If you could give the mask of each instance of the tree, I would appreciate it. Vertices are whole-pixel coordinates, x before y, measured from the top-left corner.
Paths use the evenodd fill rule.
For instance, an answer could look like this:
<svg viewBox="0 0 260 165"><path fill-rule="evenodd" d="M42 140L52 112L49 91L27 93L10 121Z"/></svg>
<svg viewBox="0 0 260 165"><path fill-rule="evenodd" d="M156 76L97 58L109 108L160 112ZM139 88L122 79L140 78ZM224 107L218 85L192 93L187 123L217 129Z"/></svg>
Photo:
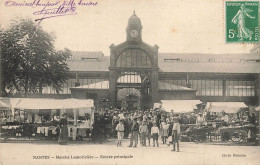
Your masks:
<svg viewBox="0 0 260 165"><path fill-rule="evenodd" d="M15 90L23 94L24 94L26 98L28 93L42 93L42 86L51 86L55 88L57 92L61 90L61 85L65 82L69 69L66 63L66 59L70 57L71 53L69 49L60 50L60 51L55 50L53 45L55 36L51 34L46 32L39 26L35 29L35 25L33 21L27 18L23 19L14 20L11 25L9 29L3 30L1 32L1 40L0 38L1 47L2 83L2 93L13 93Z"/></svg>

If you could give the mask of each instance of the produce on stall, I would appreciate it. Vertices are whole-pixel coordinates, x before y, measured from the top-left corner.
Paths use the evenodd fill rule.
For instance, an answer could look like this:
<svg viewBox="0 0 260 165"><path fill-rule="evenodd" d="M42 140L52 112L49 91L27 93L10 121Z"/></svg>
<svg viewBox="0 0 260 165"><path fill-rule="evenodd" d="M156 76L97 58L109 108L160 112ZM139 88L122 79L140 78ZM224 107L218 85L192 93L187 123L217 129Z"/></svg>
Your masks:
<svg viewBox="0 0 260 165"><path fill-rule="evenodd" d="M68 136L73 138L73 140L76 140L76 137L83 137L87 136L87 130L92 130L92 125L94 121L94 105L93 100L64 99L42 99L20 98L10 98L10 107L12 110L14 118L14 122L11 122L6 125L2 126L1 132L1 136L5 134L4 132L13 132L10 134L18 138L18 137L23 136L21 137L28 136L29 137L33 136L37 137L56 138L58 137L59 131L58 124L62 114L66 112L68 115L68 123L69 121L68 130L69 134Z"/></svg>
<svg viewBox="0 0 260 165"><path fill-rule="evenodd" d="M244 105L246 104L242 102L208 102L206 108L211 114L214 113L217 117L213 119L213 122L220 122L221 124L219 128L217 128L217 132L218 130L222 141L227 141L231 140L231 141L236 143L243 142L248 142L250 138L254 138L254 129L257 127L251 123L250 122L250 114L248 110L248 106Z"/></svg>
<svg viewBox="0 0 260 165"><path fill-rule="evenodd" d="M11 122L13 121L13 117L11 109L11 107L7 104L1 101L0 102L0 121L1 125L4 124L6 124L6 122Z"/></svg>

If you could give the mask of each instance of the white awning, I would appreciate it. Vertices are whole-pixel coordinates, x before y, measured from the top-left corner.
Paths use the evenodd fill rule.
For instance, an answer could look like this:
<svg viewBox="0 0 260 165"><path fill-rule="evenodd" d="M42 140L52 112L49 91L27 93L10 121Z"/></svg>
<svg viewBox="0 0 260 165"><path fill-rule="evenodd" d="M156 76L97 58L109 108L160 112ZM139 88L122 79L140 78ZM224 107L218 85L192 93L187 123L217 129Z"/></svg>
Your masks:
<svg viewBox="0 0 260 165"><path fill-rule="evenodd" d="M246 106L244 102L208 102L206 106L206 109L212 112L219 112L224 111L226 113L236 113L242 108L246 108L249 106Z"/></svg>
<svg viewBox="0 0 260 165"><path fill-rule="evenodd" d="M160 108L161 108L161 103L154 103L153 109Z"/></svg>
<svg viewBox="0 0 260 165"><path fill-rule="evenodd" d="M32 98L10 98L10 100L12 108L21 109L73 109L80 108L93 107L94 105L94 101L90 99L88 100L69 99L50 99Z"/></svg>
<svg viewBox="0 0 260 165"><path fill-rule="evenodd" d="M195 109L197 109L197 107L196 105L203 103L199 100L161 100L162 104L162 110L163 108L166 112L170 112L172 110L176 113L180 113L191 112Z"/></svg>
<svg viewBox="0 0 260 165"><path fill-rule="evenodd" d="M5 103L1 101L0 102L0 110L5 110L10 109L10 106Z"/></svg>
<svg viewBox="0 0 260 165"><path fill-rule="evenodd" d="M256 111L260 111L260 106L259 106L255 108Z"/></svg>

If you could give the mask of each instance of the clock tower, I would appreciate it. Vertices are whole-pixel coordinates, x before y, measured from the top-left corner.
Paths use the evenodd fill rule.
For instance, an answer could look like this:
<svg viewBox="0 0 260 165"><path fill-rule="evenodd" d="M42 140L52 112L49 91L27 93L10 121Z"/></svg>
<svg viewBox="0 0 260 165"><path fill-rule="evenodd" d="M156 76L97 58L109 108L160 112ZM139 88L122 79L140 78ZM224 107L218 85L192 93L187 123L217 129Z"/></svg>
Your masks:
<svg viewBox="0 0 260 165"><path fill-rule="evenodd" d="M140 18L134 12L128 20L126 31L126 41L118 45L111 44L110 49L110 55L109 78L109 99L113 107L120 105L126 106L126 101L129 107L133 106L138 107L144 109L153 107L153 103L158 102L158 70L159 72L158 63L158 45L151 46L142 41L142 26ZM135 93L132 93L135 97L130 98L127 92L135 91ZM125 98L123 95L125 92Z"/></svg>
<svg viewBox="0 0 260 165"><path fill-rule="evenodd" d="M140 18L135 14L135 11L131 17L130 17L128 21L128 25L126 29L127 39L127 41L142 41L142 27Z"/></svg>

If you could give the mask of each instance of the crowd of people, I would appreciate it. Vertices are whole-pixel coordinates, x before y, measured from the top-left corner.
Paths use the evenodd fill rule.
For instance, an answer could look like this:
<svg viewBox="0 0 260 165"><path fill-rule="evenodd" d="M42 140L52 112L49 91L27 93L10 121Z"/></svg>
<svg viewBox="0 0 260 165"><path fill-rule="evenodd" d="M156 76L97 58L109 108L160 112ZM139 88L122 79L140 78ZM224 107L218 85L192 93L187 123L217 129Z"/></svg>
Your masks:
<svg viewBox="0 0 260 165"><path fill-rule="evenodd" d="M130 138L130 142L128 147L137 147L139 143L141 147L147 147L159 147L158 139L161 139L163 144L168 145L173 144L173 151L175 151L175 142L177 145L176 151L179 151L180 124L196 124L197 118L194 113L186 114L175 114L173 110L169 113L167 113L163 110L158 108L154 110L153 109L149 109L142 111L127 112L125 109L120 110L116 109L112 110L106 109L101 113L95 115L96 117L93 128L93 134L92 139L95 141L103 137L103 141L110 136L119 138L117 144L118 147L122 146L122 139ZM102 134L105 136L100 136Z"/></svg>

